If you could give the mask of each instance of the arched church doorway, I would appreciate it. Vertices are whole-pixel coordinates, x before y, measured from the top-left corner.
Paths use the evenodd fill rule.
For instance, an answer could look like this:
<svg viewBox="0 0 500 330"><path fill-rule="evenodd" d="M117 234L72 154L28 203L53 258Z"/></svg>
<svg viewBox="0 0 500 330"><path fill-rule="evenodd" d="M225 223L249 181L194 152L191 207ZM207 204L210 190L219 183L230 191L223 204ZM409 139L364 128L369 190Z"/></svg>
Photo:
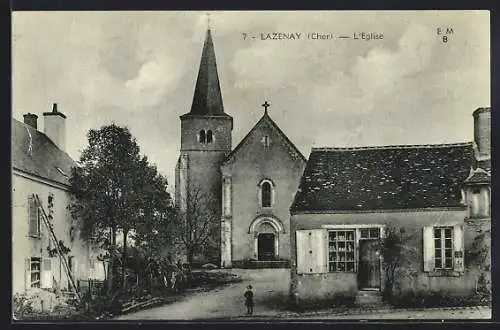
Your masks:
<svg viewBox="0 0 500 330"><path fill-rule="evenodd" d="M278 238L278 234L275 229L269 222L264 222L260 224L257 230L257 259L260 261L271 261L277 259Z"/></svg>
<svg viewBox="0 0 500 330"><path fill-rule="evenodd" d="M258 260L261 261L270 261L275 259L275 234L271 233L262 233L258 234Z"/></svg>
<svg viewBox="0 0 500 330"><path fill-rule="evenodd" d="M270 215L268 216L259 216L252 221L249 227L248 233L253 240L254 244L253 257L254 258L260 261L272 261L279 260L280 250L280 234L285 234L282 222L276 217Z"/></svg>

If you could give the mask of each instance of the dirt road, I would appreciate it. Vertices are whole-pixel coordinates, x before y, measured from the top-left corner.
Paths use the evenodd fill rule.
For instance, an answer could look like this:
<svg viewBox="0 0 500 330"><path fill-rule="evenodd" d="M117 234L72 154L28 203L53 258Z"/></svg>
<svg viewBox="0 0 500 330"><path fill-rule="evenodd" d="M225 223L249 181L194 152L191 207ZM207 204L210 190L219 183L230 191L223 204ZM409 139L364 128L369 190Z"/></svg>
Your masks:
<svg viewBox="0 0 500 330"><path fill-rule="evenodd" d="M116 320L186 320L244 316L246 312L243 295L245 288L249 283L254 287L255 303L254 315L270 316L279 312L258 303L265 297L271 295L287 294L290 282L289 269L275 269L247 270L233 269L231 272L241 276L244 281L240 283L236 283L207 292L200 292L185 298L178 302L117 317Z"/></svg>
<svg viewBox="0 0 500 330"><path fill-rule="evenodd" d="M380 312L354 311L350 314L335 314L322 312L299 314L287 312L279 308L280 301L287 296L289 288L290 278L288 269L239 270L234 268L231 272L241 276L245 280L240 283L236 283L210 291L195 293L175 303L116 317L117 320L193 320L210 319L248 321L268 320L272 319L281 320L303 320L314 319L337 320L381 320L396 319L400 320L407 319L419 320L482 319L491 319L491 309L474 307L466 309L395 310ZM255 295L255 304L254 315L250 317L244 315L246 311L243 295L245 288L248 284L253 284ZM274 305L268 302L273 299Z"/></svg>

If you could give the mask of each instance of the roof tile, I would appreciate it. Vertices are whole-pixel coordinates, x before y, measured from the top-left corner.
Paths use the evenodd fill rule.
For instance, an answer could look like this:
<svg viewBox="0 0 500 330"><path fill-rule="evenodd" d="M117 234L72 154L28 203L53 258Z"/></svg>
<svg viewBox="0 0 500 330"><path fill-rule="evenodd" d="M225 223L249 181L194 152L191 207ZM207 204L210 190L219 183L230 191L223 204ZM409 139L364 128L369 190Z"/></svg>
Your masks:
<svg viewBox="0 0 500 330"><path fill-rule="evenodd" d="M77 165L75 161L65 152L61 150L43 133L15 119L12 119L12 168L52 181L66 185L69 185L69 176L71 172L71 168ZM31 139L31 152L29 149Z"/></svg>
<svg viewBox="0 0 500 330"><path fill-rule="evenodd" d="M313 148L292 207L292 211L360 210L422 208L460 206L460 189L474 163L472 143L462 143L443 145L397 146L357 148ZM332 183L327 185L323 184L324 180Z"/></svg>

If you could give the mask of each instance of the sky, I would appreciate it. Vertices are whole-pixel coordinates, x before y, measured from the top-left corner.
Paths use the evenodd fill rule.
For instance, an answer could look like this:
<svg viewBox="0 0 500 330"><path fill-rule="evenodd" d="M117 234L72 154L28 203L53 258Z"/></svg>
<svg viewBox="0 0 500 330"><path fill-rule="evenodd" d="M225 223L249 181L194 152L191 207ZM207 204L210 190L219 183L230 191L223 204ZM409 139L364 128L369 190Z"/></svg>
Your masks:
<svg viewBox="0 0 500 330"><path fill-rule="evenodd" d="M490 20L488 11L443 11L395 12L350 11L226 12L209 12L225 112L234 117L233 148L263 115L262 102L270 102L269 114L307 158L312 147L336 147L467 142L473 140L473 110L490 106ZM43 112L50 111L54 102L58 103L58 110L66 115L66 152L77 161L87 142L87 131L112 123L128 127L144 153L168 179L173 190L174 170L180 147L180 116L190 110L207 23L207 12L118 11L114 12L14 12L12 18L12 116L22 122L24 114L30 112L39 115L38 128L43 131ZM275 32L302 34L299 40L262 40L261 35ZM334 39L320 40L307 39L307 34L316 33L331 33ZM383 39L362 40L353 38L363 32L383 35ZM445 44L437 31L439 27L444 34L447 28L453 29Z"/></svg>

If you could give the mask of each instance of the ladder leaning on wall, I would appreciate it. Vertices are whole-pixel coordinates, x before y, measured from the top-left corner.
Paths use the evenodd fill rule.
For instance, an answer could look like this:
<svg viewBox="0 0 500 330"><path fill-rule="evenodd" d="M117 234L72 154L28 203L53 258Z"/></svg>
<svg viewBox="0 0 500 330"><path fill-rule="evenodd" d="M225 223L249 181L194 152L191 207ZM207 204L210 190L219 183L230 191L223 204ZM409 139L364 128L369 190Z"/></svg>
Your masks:
<svg viewBox="0 0 500 330"><path fill-rule="evenodd" d="M54 232L52 223L49 220L47 215L37 194L32 194L37 207L39 210L44 223L48 230L49 235L55 246L60 259L70 283L78 300L81 301L81 297L70 270L68 260L65 255L62 251L57 238Z"/></svg>

